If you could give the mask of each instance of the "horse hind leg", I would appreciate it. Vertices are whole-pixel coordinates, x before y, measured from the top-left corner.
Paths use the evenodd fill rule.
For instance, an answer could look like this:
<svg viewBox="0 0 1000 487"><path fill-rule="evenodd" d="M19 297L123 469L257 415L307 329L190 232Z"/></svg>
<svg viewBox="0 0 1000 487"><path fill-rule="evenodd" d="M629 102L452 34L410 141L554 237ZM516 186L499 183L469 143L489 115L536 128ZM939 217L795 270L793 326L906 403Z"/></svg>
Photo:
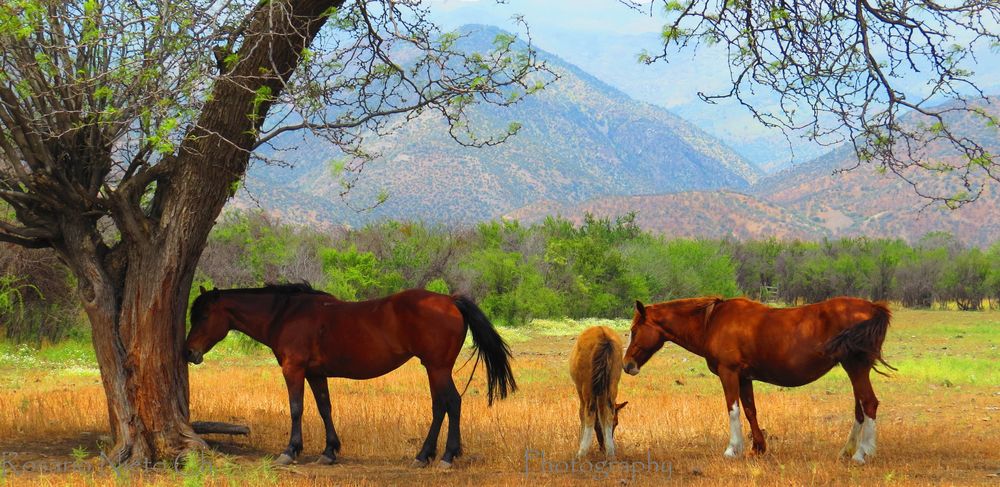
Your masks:
<svg viewBox="0 0 1000 487"><path fill-rule="evenodd" d="M850 454L850 449L855 448L851 459L859 464L863 464L876 453L876 422L877 410L879 402L873 390L870 379L871 365L857 362L845 362L843 365L851 380L855 398L855 423L847 443L841 453Z"/></svg>
<svg viewBox="0 0 1000 487"><path fill-rule="evenodd" d="M319 413L324 423L326 438L326 446L323 452L316 462L317 464L328 465L334 463L341 448L341 444L334 427L331 412L331 406L328 385L328 378L320 376L308 376L307 380L312 390Z"/></svg>
<svg viewBox="0 0 1000 487"><path fill-rule="evenodd" d="M595 430L602 445L602 451L604 451L607 457L613 459L616 454L616 448L613 435L614 407L612 403L602 404L598 407L597 420L595 424Z"/></svg>
<svg viewBox="0 0 1000 487"><path fill-rule="evenodd" d="M616 448L613 436L614 412L614 405L612 401L606 398L595 399L590 416L593 418L593 430L598 441L600 451L606 455L606 457L613 459L616 453Z"/></svg>
<svg viewBox="0 0 1000 487"><path fill-rule="evenodd" d="M744 409L744 413L751 428L752 441L752 451L756 454L762 454L766 452L766 441L757 421L752 380L747 378L741 378L740 383L740 399Z"/></svg>
<svg viewBox="0 0 1000 487"><path fill-rule="evenodd" d="M593 443L596 421L596 412L592 410L581 401L579 413L580 417L581 431L579 448L577 454L577 458L582 458L586 456L590 449Z"/></svg>
<svg viewBox="0 0 1000 487"><path fill-rule="evenodd" d="M441 427L447 410L447 400L443 383L443 376L451 380L450 370L446 370L436 369L432 370L428 369L429 382L432 401L432 421L426 438L421 449L418 453L413 463L413 467L425 467L436 454L437 441L439 436Z"/></svg>
<svg viewBox="0 0 1000 487"><path fill-rule="evenodd" d="M460 423L461 409L462 399L449 372L446 378L444 387L445 407L448 418L448 431L445 449L441 459L440 466L443 468L450 468L453 460L462 454Z"/></svg>
<svg viewBox="0 0 1000 487"><path fill-rule="evenodd" d="M863 423L863 413L860 402L855 398L854 402L855 406L855 420L846 443L842 449L839 455L842 458L852 457L857 450L859 439Z"/></svg>

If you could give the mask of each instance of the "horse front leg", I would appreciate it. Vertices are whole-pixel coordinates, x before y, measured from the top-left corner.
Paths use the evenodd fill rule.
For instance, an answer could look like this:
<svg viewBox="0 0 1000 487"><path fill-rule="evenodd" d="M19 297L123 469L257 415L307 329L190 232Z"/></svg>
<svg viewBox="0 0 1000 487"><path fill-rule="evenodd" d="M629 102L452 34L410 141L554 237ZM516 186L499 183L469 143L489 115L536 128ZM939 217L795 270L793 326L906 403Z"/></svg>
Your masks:
<svg viewBox="0 0 1000 487"><path fill-rule="evenodd" d="M290 465L302 450L303 446L301 423L303 409L304 381L304 368L295 364L282 364L282 370L288 391L290 408L291 428L289 444L285 451L275 460L278 465Z"/></svg>
<svg viewBox="0 0 1000 487"><path fill-rule="evenodd" d="M766 444L764 436L758 425L753 391L752 380L747 378L741 378L740 383L740 397L744 412L750 426L753 441L752 446L752 451L757 454L763 454L766 450Z"/></svg>
<svg viewBox="0 0 1000 487"><path fill-rule="evenodd" d="M722 383L726 400L730 432L730 439L724 454L725 458L735 458L742 454L744 449L742 426L739 410L740 380L739 372L730 368L726 368L719 366L718 374Z"/></svg>
<svg viewBox="0 0 1000 487"><path fill-rule="evenodd" d="M321 376L309 376L307 379L312 390L317 406L320 415L324 423L326 435L326 447L321 456L317 459L316 463L325 465L334 464L341 447L341 444L334 427L331 412L331 405L328 387L328 378Z"/></svg>

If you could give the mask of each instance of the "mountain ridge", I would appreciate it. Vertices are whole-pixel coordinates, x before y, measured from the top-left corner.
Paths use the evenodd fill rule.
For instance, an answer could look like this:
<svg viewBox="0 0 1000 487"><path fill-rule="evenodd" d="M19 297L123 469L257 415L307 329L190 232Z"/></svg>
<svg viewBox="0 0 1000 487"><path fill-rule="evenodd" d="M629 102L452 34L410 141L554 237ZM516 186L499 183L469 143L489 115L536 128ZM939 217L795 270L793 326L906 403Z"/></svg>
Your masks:
<svg viewBox="0 0 1000 487"><path fill-rule="evenodd" d="M383 156L370 164L346 199L356 207L367 207L387 191L390 199L370 212L353 211L340 197L341 188L328 163L340 154L324 142L307 138L283 154L297 169L256 167L247 175L246 188L230 206L240 208L261 207L289 222L321 226L358 225L381 219L416 219L436 223L465 225L496 218L517 218L532 222L554 213L578 221L586 211L606 217L638 209L640 226L668 235L688 237L817 239L850 236L898 237L913 241L930 231L944 230L980 246L1000 239L1000 199L995 186L989 187L979 202L954 212L942 212L916 197L901 178L881 174L866 165L840 174L840 169L857 165L853 150L846 145L768 176L722 143L667 109L637 100L556 55L539 50L539 56L563 77L555 84L509 109L479 106L472 118L486 128L505 127L510 120L522 122L522 132L501 146L478 149L463 148L451 141L441 120L423 116L414 119L389 137L374 139L367 146ZM466 26L473 46L489 45L487 38L503 31L491 26ZM991 151L1000 152L1000 135L984 132ZM988 108L994 115L1000 114L1000 99L992 98ZM928 145L932 155L947 160L948 152ZM945 183L925 176L919 181L940 186Z"/></svg>
<svg viewBox="0 0 1000 487"><path fill-rule="evenodd" d="M798 164L762 178L747 190L742 201L736 201L724 191L716 191L688 200L675 193L671 199L665 195L636 197L626 209L614 198L600 198L575 205L562 205L554 210L575 221L586 211L605 218L636 209L641 226L672 236L764 238L773 236L809 240L860 236L898 238L913 242L930 232L947 231L970 245L985 246L1000 241L1000 188L995 184L986 184L978 200L953 210L918 196L909 182L892 173L884 174L869 165L859 165L852 147L844 145L810 161ZM921 169L903 171L913 183L928 193L945 194L962 186L950 173L933 174ZM687 220L689 214L702 214L713 208L739 215L737 229L729 236L721 229L697 229ZM967 132L974 132L992 154L1000 152L1000 133L982 120L967 114L963 118L953 119L951 123ZM922 148L926 156L940 162L958 162L958 156L946 146L931 144ZM528 206L506 215L534 222L542 217L539 207ZM979 106L993 116L1000 116L1000 98L992 97ZM755 210L766 206L781 209L764 218ZM907 123L920 123L918 118L910 116ZM665 228L667 220L673 222L673 228ZM663 221L651 221L652 215L658 216ZM719 220L722 226L733 218Z"/></svg>
<svg viewBox="0 0 1000 487"><path fill-rule="evenodd" d="M576 202L603 195L652 194L665 190L746 188L760 177L762 172L720 142L665 109L631 99L628 95L552 54L538 51L539 58L560 75L560 80L506 109L481 104L473 109L472 119L482 131L501 130L512 120L522 124L519 133L499 146L475 149L459 146L449 137L444 123L428 114L419 115L388 136L370 140L365 149L381 155L369 163L347 199L355 206L366 207L387 192L389 199L367 214L352 212L340 199L341 187L328 162L340 156L339 151L322 140L307 135L295 142L296 134L274 139L277 149L264 155L296 166L294 170L252 167L245 184L250 193L242 192L234 206L251 208L255 197L264 208L294 222L315 223L315 219L357 225L377 218L414 218L450 224L465 224L496 217L542 197ZM492 36L501 31L489 26L469 26L462 40L476 51L491 45ZM301 211L316 216L303 219Z"/></svg>

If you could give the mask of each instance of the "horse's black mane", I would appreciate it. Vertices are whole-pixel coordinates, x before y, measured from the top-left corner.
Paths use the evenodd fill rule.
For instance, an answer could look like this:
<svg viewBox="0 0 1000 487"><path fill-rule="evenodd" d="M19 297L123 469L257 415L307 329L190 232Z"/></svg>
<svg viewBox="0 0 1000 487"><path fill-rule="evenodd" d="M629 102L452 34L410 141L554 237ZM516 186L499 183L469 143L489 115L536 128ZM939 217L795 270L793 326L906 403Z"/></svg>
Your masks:
<svg viewBox="0 0 1000 487"><path fill-rule="evenodd" d="M252 288L214 289L205 293L218 293L265 294L279 294L283 295L304 294L316 294L329 295L329 293L313 288L308 282L304 281L296 283L267 283L264 287Z"/></svg>
<svg viewBox="0 0 1000 487"><path fill-rule="evenodd" d="M282 311L288 306L289 297L294 295L305 294L333 296L328 293L314 288L306 281L295 283L267 283L264 287L254 288L215 289L206 291L199 296L192 305L191 314L192 323L200 321L205 317L209 303L215 302L221 295L227 294L275 295L279 298L274 301L274 308L275 316L279 316Z"/></svg>

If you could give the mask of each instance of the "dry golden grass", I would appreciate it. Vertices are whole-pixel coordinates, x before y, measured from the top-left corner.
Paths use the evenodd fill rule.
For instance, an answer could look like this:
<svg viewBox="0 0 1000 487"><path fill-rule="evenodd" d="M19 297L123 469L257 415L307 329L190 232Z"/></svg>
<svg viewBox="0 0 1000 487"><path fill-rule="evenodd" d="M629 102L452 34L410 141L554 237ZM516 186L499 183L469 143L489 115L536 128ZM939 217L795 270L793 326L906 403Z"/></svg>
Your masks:
<svg viewBox="0 0 1000 487"><path fill-rule="evenodd" d="M637 377L623 376L619 398L628 401L617 436L622 460L644 462L648 457L670 468L669 473L631 472L618 466L598 474L543 471L537 456L525 463L525 450L544 451L548 462L570 461L578 442L575 392L566 367L574 327L528 333L513 344L519 392L487 409L481 376L474 381L462 404L464 454L450 471L408 468L423 439L431 417L425 370L415 360L387 376L366 382L331 379L333 416L344 445L338 465L326 467L308 465L323 449L323 427L308 393L304 422L305 450L300 464L289 468L262 468L264 460L284 449L288 433L287 396L278 367L256 358L209 362L192 370L192 418L249 424L253 433L245 439L214 438L228 455L213 461L230 469L201 476L158 471L135 471L119 477L105 467L95 473L53 474L7 472L0 482L51 485L125 483L240 485L244 482L323 485L440 484L485 485L607 483L642 485L672 482L702 485L736 484L831 485L997 484L1000 467L1000 382L996 371L1000 322L999 313L918 312L900 311L889 334L886 355L902 369L895 377L873 379L880 398L877 457L863 467L836 458L852 422L852 397L845 373L837 369L816 383L796 390L757 385L758 416L768 436L768 454L734 461L721 457L728 435L725 404L716 378L707 372L703 360L668 344ZM17 460L72 461L70 450L83 445L93 454L97 437L106 429L102 393L93 373L67 374L49 370L21 370L15 386L0 380L0 451L18 452ZM456 373L456 381L463 385L469 369ZM603 460L594 450L590 461Z"/></svg>

